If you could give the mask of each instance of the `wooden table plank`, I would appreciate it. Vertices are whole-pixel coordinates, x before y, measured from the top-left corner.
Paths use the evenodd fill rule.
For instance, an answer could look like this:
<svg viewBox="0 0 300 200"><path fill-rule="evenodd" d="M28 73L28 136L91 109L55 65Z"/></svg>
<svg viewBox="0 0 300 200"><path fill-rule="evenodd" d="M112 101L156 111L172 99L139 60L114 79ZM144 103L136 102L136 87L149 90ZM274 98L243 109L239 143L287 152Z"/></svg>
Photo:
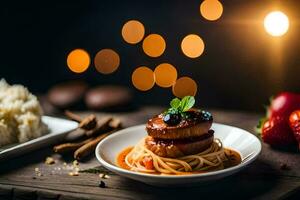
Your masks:
<svg viewBox="0 0 300 200"><path fill-rule="evenodd" d="M63 158L59 155L53 153L51 148L45 148L0 164L0 199L24 199L28 198L39 199L134 199L154 199L163 198L167 199L197 197L214 199L217 198L249 199L247 198L264 199L269 199L286 198L292 195L299 195L300 179L300 171L298 167L300 162L300 158L299 154L292 152L275 150L264 144L263 145L263 150L257 161L238 174L210 184L183 188L162 188L150 186L131 180L127 179L111 173L111 178L104 180L107 186L106 188L102 188L98 187L100 179L98 175L87 173L82 173L78 176L68 176L70 170L64 166L64 162L72 163L72 159L68 158ZM213 110L215 121L243 128L251 132L260 116L256 114ZM148 106L136 112L128 113L114 113L113 115L120 117L126 126L130 126L143 123L150 117L163 109ZM99 166L99 162L92 156L79 165L80 169L87 169ZM44 164L44 161L47 156L51 156L59 162L50 166ZM280 170L280 162L285 162L292 168L289 170ZM39 168L43 176L37 177L35 174L35 168ZM109 113L98 113L99 116L112 115ZM89 113L79 113L85 115Z"/></svg>

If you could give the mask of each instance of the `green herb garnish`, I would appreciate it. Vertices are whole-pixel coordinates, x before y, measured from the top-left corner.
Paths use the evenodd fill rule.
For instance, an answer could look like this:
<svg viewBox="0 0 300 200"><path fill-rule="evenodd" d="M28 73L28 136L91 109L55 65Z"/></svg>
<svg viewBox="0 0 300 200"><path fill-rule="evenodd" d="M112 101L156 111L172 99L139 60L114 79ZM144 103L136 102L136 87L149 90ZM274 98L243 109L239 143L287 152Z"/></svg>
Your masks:
<svg viewBox="0 0 300 200"><path fill-rule="evenodd" d="M264 124L267 120L267 118L265 117L260 119L259 120L257 126L255 128L255 132L258 134L256 135L261 135L262 133L262 128Z"/></svg>
<svg viewBox="0 0 300 200"><path fill-rule="evenodd" d="M97 174L101 173L106 174L114 174L102 166L98 166L97 167L81 170L78 172L82 173L86 173Z"/></svg>
<svg viewBox="0 0 300 200"><path fill-rule="evenodd" d="M192 96L186 96L180 100L179 98L175 98L170 102L170 106L171 106L164 114L164 115L169 114L181 114L184 118L185 114L184 112L185 112L192 108L194 106L195 102L195 98Z"/></svg>

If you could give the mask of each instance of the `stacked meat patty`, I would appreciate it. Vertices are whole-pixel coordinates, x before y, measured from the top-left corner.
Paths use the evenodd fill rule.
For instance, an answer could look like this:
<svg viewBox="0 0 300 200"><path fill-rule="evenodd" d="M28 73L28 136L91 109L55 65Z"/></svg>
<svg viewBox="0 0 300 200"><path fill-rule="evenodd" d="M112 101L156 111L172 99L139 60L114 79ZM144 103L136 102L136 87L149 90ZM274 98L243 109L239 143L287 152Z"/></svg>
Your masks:
<svg viewBox="0 0 300 200"><path fill-rule="evenodd" d="M148 135L145 140L145 144L146 148L150 150L157 155L162 157L175 158L181 157L187 155L196 154L210 147L213 142L214 138L214 131L210 129L212 125L213 119L212 115L209 112L197 110L190 110L185 113L185 117L167 116L163 114L158 115L150 119L147 123L146 128Z"/></svg>

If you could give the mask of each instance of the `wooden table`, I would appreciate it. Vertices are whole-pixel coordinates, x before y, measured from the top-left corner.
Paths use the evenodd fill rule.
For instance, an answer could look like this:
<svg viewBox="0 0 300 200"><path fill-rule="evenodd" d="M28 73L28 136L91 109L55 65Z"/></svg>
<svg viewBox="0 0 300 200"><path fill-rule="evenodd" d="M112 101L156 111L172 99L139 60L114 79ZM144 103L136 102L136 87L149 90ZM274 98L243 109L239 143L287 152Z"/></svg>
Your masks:
<svg viewBox="0 0 300 200"><path fill-rule="evenodd" d="M258 159L246 169L237 174L219 181L206 185L201 185L193 187L180 188L161 188L151 186L138 182L110 173L110 178L103 181L106 183L107 188L100 188L99 185L100 178L98 174L88 173L80 173L79 176L72 176L68 175L69 171L63 162L67 162L68 166L72 163L72 159L68 158L63 158L53 153L50 147L45 148L0 164L0 199L95 199L158 199L162 198L171 199L191 199L192 197L196 199L225 199L229 198L236 199L247 199L251 198L260 199L299 199L300 191L300 156L298 152L283 151L275 150L264 144L262 152ZM260 116L256 114L227 111L212 110L216 122L237 126L252 132ZM146 107L134 112L126 113L116 113L112 114L121 118L125 127L137 124L145 123L146 119L162 110L160 108L152 107ZM93 155L89 159L79 164L81 170L89 169L100 166ZM47 156L51 156L58 160L58 164L50 165L43 164ZM286 163L290 168L290 170L284 170L280 169L281 163ZM38 168L42 175L36 176L35 168ZM98 113L99 117L110 113ZM89 113L79 113L85 115Z"/></svg>

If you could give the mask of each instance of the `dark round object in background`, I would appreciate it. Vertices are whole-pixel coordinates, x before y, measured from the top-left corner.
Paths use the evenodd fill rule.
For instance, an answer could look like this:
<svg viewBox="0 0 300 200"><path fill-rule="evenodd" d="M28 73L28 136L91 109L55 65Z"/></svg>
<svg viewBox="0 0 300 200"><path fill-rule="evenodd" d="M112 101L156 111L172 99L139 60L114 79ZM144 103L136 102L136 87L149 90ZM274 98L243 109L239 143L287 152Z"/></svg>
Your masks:
<svg viewBox="0 0 300 200"><path fill-rule="evenodd" d="M99 86L89 90L86 94L85 99L85 100L87 107L93 110L107 110L111 111L128 110L131 108L132 99L133 99L131 91L126 87L120 86L106 85L108 86Z"/></svg>
<svg viewBox="0 0 300 200"><path fill-rule="evenodd" d="M48 99L50 103L58 108L63 109L69 108L80 107L79 105L83 103L84 96L88 88L88 86L85 82L77 80L75 81L71 81L58 84L52 87L48 92Z"/></svg>

